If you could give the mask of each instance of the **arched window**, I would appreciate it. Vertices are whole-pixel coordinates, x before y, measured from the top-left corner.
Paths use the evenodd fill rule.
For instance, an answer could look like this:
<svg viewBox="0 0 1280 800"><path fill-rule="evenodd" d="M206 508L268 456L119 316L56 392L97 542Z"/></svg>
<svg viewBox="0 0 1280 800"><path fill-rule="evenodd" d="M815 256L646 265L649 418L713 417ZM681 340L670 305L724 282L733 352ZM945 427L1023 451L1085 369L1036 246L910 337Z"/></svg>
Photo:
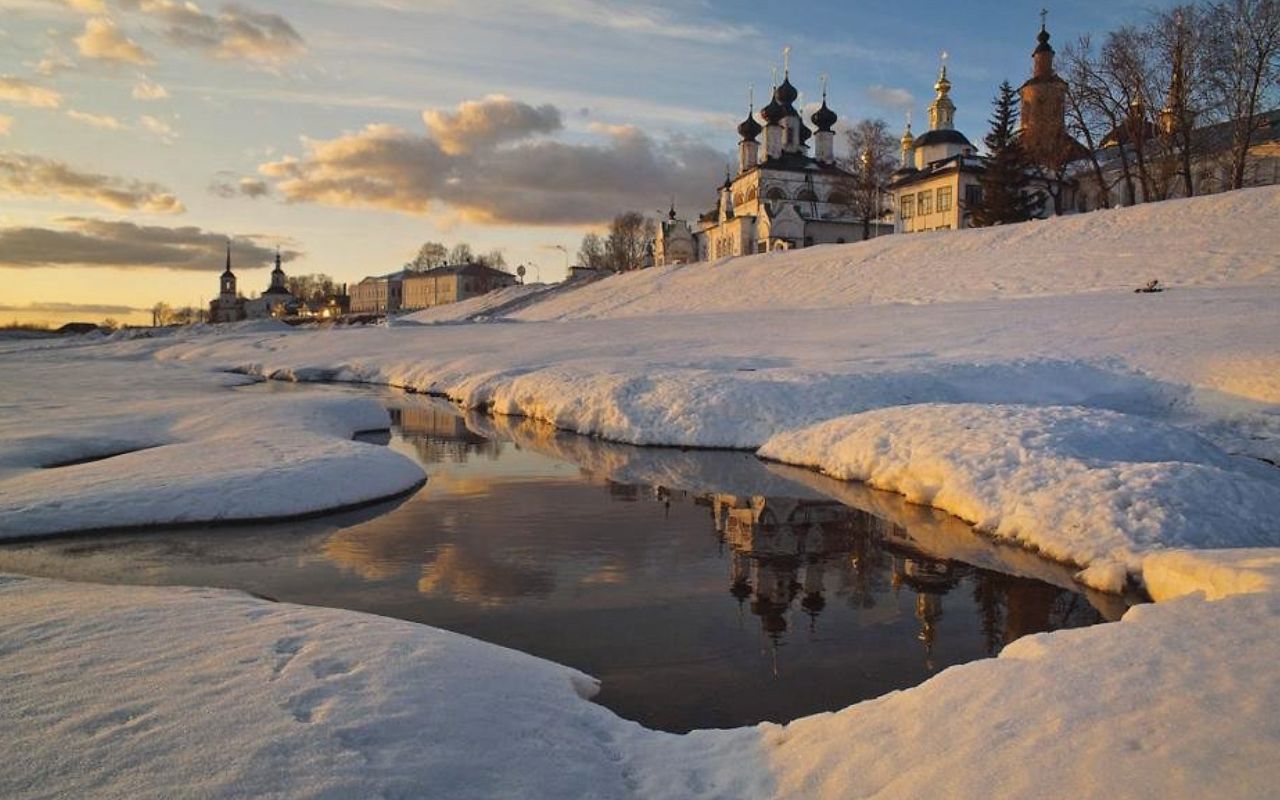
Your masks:
<svg viewBox="0 0 1280 800"><path fill-rule="evenodd" d="M747 191L747 201L755 201L758 197L757 188L754 186L750 186Z"/></svg>
<svg viewBox="0 0 1280 800"><path fill-rule="evenodd" d="M798 192L795 199L802 202L818 202L818 195L810 188L805 187Z"/></svg>
<svg viewBox="0 0 1280 800"><path fill-rule="evenodd" d="M734 194L733 199L735 205L742 205L745 201L744 193L740 191Z"/></svg>
<svg viewBox="0 0 1280 800"><path fill-rule="evenodd" d="M849 205L849 197L841 191L835 190L829 196L827 202L830 204L838 206L845 206Z"/></svg>
<svg viewBox="0 0 1280 800"><path fill-rule="evenodd" d="M770 201L782 201L787 199L785 191L779 187L774 186L768 189L766 193L766 199Z"/></svg>

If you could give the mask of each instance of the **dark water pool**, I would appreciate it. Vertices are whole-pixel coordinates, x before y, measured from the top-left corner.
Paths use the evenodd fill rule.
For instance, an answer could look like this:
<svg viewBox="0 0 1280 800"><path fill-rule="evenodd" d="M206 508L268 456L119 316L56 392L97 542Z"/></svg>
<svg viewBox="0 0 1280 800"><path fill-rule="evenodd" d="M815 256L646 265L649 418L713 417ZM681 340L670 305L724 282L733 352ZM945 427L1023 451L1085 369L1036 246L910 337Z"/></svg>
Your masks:
<svg viewBox="0 0 1280 800"><path fill-rule="evenodd" d="M1103 622L1124 612L1121 599L1075 592L1068 570L1014 548L995 545L945 514L903 503L898 497L757 460L750 454L624 447L557 432L540 424L463 414L445 401L383 392L397 423L389 445L421 461L430 475L425 487L403 501L324 518L281 524L127 533L0 546L0 570L103 582L208 585L241 589L284 601L349 608L436 625L577 667L603 680L599 702L650 727L674 731L794 719L915 685L944 667L996 654L1006 643L1028 633Z"/></svg>

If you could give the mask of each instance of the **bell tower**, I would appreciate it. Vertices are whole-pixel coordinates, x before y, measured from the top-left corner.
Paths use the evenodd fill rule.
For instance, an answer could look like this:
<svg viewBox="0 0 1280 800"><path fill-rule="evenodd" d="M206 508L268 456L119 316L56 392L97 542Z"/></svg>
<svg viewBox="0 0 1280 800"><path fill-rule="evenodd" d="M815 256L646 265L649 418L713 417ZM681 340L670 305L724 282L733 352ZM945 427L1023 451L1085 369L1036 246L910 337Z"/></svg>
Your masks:
<svg viewBox="0 0 1280 800"><path fill-rule="evenodd" d="M226 249L226 260L225 269L221 276L220 283L220 296L222 299L233 300L237 297L237 279L231 269L231 245L228 238Z"/></svg>

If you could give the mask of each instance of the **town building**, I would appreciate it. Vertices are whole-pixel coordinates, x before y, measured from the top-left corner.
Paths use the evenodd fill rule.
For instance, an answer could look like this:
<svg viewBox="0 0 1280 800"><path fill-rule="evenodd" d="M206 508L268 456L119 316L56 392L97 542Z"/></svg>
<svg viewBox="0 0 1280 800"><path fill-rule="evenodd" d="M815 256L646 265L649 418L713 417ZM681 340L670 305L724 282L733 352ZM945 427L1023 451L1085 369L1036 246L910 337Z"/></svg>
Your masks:
<svg viewBox="0 0 1280 800"><path fill-rule="evenodd" d="M408 272L402 279L403 291L400 308L404 310L422 309L464 300L517 284L518 280L515 275L476 262L458 265L443 265L421 272Z"/></svg>
<svg viewBox="0 0 1280 800"><path fill-rule="evenodd" d="M760 112L761 124L750 103L747 117L737 128L740 137L736 169L727 169L724 183L719 188L716 208L691 223L678 217L673 206L660 225L652 247L654 265L678 264L862 239L862 224L854 218L851 202L853 175L838 164L835 152L836 113L828 106L825 87L820 108L809 119L814 128L807 125L794 105L800 95L785 71L783 81L773 89L770 101Z"/></svg>
<svg viewBox="0 0 1280 800"><path fill-rule="evenodd" d="M402 305L404 279L413 273L407 269L385 275L367 277L350 288L350 314L382 314L399 312Z"/></svg>

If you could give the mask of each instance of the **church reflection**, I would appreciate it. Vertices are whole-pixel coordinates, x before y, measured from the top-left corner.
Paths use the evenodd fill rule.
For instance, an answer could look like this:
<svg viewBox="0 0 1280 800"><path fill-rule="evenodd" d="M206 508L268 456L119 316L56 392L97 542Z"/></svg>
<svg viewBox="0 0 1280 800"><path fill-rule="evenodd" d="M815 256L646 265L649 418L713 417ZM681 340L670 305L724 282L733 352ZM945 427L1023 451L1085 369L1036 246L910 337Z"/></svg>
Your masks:
<svg viewBox="0 0 1280 800"><path fill-rule="evenodd" d="M842 630L822 630L823 624L841 626L912 621L919 648L919 664L932 671L940 647L995 654L1022 635L1106 621L1103 614L1079 593L1043 581L995 572L945 557L948 549L914 539L910 529L864 510L828 498L704 492L615 479L613 468L653 453L594 442L601 458L596 466L579 465L580 476L604 490L609 502L620 504L606 516L619 524L580 533L583 549L597 553L633 512L622 507L658 503L664 507L663 520L671 519L673 505L705 507L727 571L728 594L736 600L744 619L754 618L774 655L793 637L840 634ZM535 569L528 548L516 539L490 539L474 534L421 554L419 592L491 608L524 597L548 598L573 579L557 580L561 571L574 569L559 555L544 551ZM488 420L468 420L449 404L434 402L391 410L393 425L426 465L448 466L475 460L499 461L507 450L545 452L554 457L567 458L556 435L539 429L530 436L520 424L495 432ZM432 485L449 488L443 473L433 472ZM629 563L624 556L616 568L625 579ZM550 511L553 521L569 514L570 508ZM585 447L580 437L565 440L579 449ZM937 660L943 664L955 662L954 652ZM852 624L848 613L832 615L835 606L854 614ZM949 611L956 619L944 626ZM640 560L652 563L651 551Z"/></svg>
<svg viewBox="0 0 1280 800"><path fill-rule="evenodd" d="M992 655L1022 635L1101 622L1103 616L1079 595L1038 581L1005 575L925 555L913 550L909 531L866 512L833 501L713 494L702 501L709 506L716 534L729 551L729 593L759 618L761 628L775 647L785 641L797 612L805 617L807 630L814 632L830 598L864 610L909 591L925 663L930 668L945 608L944 598L966 583L972 586L972 601L977 610L985 651Z"/></svg>

